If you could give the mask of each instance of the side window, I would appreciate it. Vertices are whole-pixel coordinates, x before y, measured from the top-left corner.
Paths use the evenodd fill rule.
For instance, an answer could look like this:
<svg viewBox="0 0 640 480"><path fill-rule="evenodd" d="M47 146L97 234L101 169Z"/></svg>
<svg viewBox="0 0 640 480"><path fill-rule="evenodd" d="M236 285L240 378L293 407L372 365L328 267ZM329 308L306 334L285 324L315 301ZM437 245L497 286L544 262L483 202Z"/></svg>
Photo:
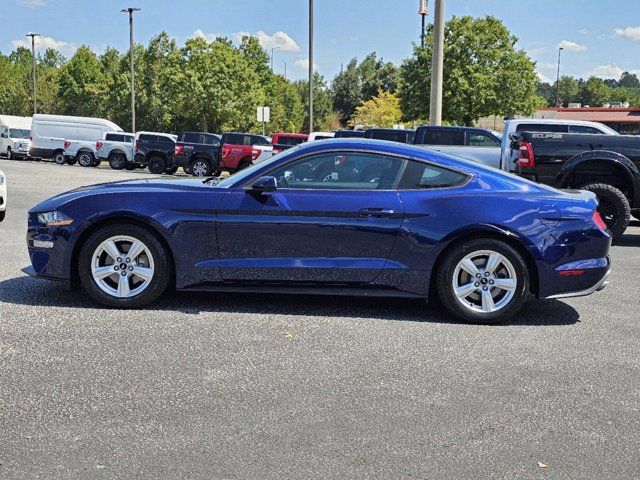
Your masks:
<svg viewBox="0 0 640 480"><path fill-rule="evenodd" d="M360 152L333 152L303 158L278 168L269 174L277 178L279 188L337 190L386 190L393 189L404 161L400 158L382 155Z"/></svg>
<svg viewBox="0 0 640 480"><path fill-rule="evenodd" d="M192 143L202 143L201 139L201 135L197 133L185 133L183 136L183 142Z"/></svg>
<svg viewBox="0 0 640 480"><path fill-rule="evenodd" d="M516 132L520 132L524 131L531 132L544 132L563 133L567 133L568 129L567 125L553 124L520 124L516 126Z"/></svg>
<svg viewBox="0 0 640 480"><path fill-rule="evenodd" d="M235 145L242 145L243 143L243 136L238 134L228 134L225 139L225 143Z"/></svg>
<svg viewBox="0 0 640 480"><path fill-rule="evenodd" d="M463 132L450 129L428 129L425 133L423 143L429 145L439 145L443 146L447 145L452 146L460 146L464 145L464 136Z"/></svg>
<svg viewBox="0 0 640 480"><path fill-rule="evenodd" d="M260 136L252 136L251 141L251 145L269 145L269 144L266 140L266 139Z"/></svg>
<svg viewBox="0 0 640 480"><path fill-rule="evenodd" d="M203 143L207 145L219 145L219 141L217 137L213 135L204 135L204 141Z"/></svg>
<svg viewBox="0 0 640 480"><path fill-rule="evenodd" d="M467 146L486 147L495 147L500 145L496 140L489 136L483 133L477 132L469 132L467 135Z"/></svg>
<svg viewBox="0 0 640 480"><path fill-rule="evenodd" d="M417 189L442 188L458 186L464 183L468 177L461 173L418 161L409 161L398 184L398 190Z"/></svg>
<svg viewBox="0 0 640 480"><path fill-rule="evenodd" d="M149 141L153 141L155 140L155 136L153 135L146 134L142 134L138 136L140 140Z"/></svg>
<svg viewBox="0 0 640 480"><path fill-rule="evenodd" d="M569 125L568 128L568 133L591 134L603 134L603 132L602 132L596 128L588 126L576 125Z"/></svg>

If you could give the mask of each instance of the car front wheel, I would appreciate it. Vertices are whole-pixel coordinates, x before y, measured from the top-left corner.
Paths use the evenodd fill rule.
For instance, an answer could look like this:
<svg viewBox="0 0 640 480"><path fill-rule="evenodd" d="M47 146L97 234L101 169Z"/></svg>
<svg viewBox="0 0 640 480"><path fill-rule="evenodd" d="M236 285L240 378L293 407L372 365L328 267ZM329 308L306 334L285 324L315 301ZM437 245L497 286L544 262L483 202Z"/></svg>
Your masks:
<svg viewBox="0 0 640 480"><path fill-rule="evenodd" d="M208 160L204 159L196 159L191 162L189 169L192 175L198 177L211 176L212 170L211 164Z"/></svg>
<svg viewBox="0 0 640 480"><path fill-rule="evenodd" d="M117 170L121 170L125 167L126 163L126 159L124 155L120 153L113 153L109 158L109 164L112 169Z"/></svg>
<svg viewBox="0 0 640 480"><path fill-rule="evenodd" d="M509 319L519 311L526 300L529 288L528 270L524 258L513 248L504 242L494 239L478 239L459 244L447 253L439 268L437 276L437 288L441 301L448 311L458 317L470 322L488 324L497 323Z"/></svg>
<svg viewBox="0 0 640 480"><path fill-rule="evenodd" d="M93 154L89 152L84 151L77 154L76 159L79 165L83 167L90 167L94 166L94 158Z"/></svg>
<svg viewBox="0 0 640 480"><path fill-rule="evenodd" d="M64 165L66 162L66 160L63 152L58 152L55 152L52 158L55 163L59 165Z"/></svg>
<svg viewBox="0 0 640 480"><path fill-rule="evenodd" d="M122 224L114 224L103 228L94 233L83 246L79 258L78 270L82 286L96 302L109 307L118 308L139 308L150 304L163 294L168 286L170 278L170 269L165 249L157 238L147 230L136 225Z"/></svg>
<svg viewBox="0 0 640 480"><path fill-rule="evenodd" d="M167 167L166 162L164 158L158 156L154 156L149 159L148 166L148 170L153 174L160 174L164 173Z"/></svg>

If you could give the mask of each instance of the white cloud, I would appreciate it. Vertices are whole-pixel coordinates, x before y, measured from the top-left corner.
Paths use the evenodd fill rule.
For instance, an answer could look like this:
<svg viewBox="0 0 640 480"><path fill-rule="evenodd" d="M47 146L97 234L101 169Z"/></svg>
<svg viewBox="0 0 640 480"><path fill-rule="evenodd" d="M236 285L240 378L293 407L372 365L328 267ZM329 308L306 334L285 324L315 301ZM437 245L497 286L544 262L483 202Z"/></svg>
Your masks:
<svg viewBox="0 0 640 480"><path fill-rule="evenodd" d="M605 79L609 79L613 78L617 80L620 78L624 70L616 65L608 64L606 65L602 65L595 68L591 73L591 75L601 78Z"/></svg>
<svg viewBox="0 0 640 480"><path fill-rule="evenodd" d="M562 40L557 46L558 48L562 48L569 51L578 52L587 50L587 47L583 45L578 44L578 43L566 40Z"/></svg>
<svg viewBox="0 0 640 480"><path fill-rule="evenodd" d="M541 62L537 62L536 65L539 69L546 70L550 70L552 71L556 69L557 68L557 64L555 63L549 63Z"/></svg>
<svg viewBox="0 0 640 480"><path fill-rule="evenodd" d="M640 41L640 26L635 26L637 27L633 27L619 28L615 29L615 35L625 37L635 41Z"/></svg>
<svg viewBox="0 0 640 480"><path fill-rule="evenodd" d="M282 31L276 31L273 35L269 35L263 31L259 31L254 34L244 31L239 31L230 35L230 38L237 43L241 42L242 38L246 36L251 36L256 37L263 48L268 51L274 48L283 52L299 52L300 48L294 40L286 33ZM225 36L220 34L206 33L202 29L198 29L193 32L193 37L202 38L210 42L214 41L218 37Z"/></svg>
<svg viewBox="0 0 640 480"><path fill-rule="evenodd" d="M543 74L539 72L537 72L538 80L539 78L540 82L547 83L551 83L553 82L550 78Z"/></svg>
<svg viewBox="0 0 640 480"><path fill-rule="evenodd" d="M306 70L310 69L309 68L309 60L310 59L307 58L303 59L299 59L293 64L301 69ZM318 65L314 63L314 70L318 70Z"/></svg>
<svg viewBox="0 0 640 480"><path fill-rule="evenodd" d="M75 44L45 36L40 36L35 38L35 47L36 51L43 51L49 48L55 49L66 55L72 54L77 48ZM19 39L11 41L11 45L15 48L22 47L31 48L31 39L26 37L23 39Z"/></svg>
<svg viewBox="0 0 640 480"><path fill-rule="evenodd" d="M19 5L31 7L42 6L46 5L45 4L44 0L18 0L17 2Z"/></svg>

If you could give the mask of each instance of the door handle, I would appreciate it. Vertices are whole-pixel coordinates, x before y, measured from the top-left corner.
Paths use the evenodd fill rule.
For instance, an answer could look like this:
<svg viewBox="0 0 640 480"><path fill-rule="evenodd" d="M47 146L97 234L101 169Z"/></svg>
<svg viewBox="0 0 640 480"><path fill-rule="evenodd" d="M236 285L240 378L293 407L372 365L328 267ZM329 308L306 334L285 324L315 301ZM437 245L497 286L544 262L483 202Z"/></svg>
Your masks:
<svg viewBox="0 0 640 480"><path fill-rule="evenodd" d="M364 208L359 210L359 214L362 216L373 217L388 217L394 214L394 209L376 208Z"/></svg>

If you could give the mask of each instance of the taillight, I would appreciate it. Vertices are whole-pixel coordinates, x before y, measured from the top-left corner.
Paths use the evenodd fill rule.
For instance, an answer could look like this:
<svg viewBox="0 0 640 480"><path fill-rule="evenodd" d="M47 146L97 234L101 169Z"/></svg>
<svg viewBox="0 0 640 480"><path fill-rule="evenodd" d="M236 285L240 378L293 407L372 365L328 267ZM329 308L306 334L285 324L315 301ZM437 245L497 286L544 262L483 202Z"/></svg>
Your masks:
<svg viewBox="0 0 640 480"><path fill-rule="evenodd" d="M68 149L71 144L71 142L67 140L65 140L63 146L65 150Z"/></svg>
<svg viewBox="0 0 640 480"><path fill-rule="evenodd" d="M597 210L594 210L592 218L597 227L604 231L608 230L608 227L604 221L601 217Z"/></svg>
<svg viewBox="0 0 640 480"><path fill-rule="evenodd" d="M100 150L102 148L103 144L102 142L98 141L96 143L96 150Z"/></svg>
<svg viewBox="0 0 640 480"><path fill-rule="evenodd" d="M535 160L534 156L533 147L531 143L527 142L521 142L519 149L519 155L518 162L521 167L531 168L535 168Z"/></svg>
<svg viewBox="0 0 640 480"><path fill-rule="evenodd" d="M179 155L183 153L183 151L184 147L181 145L176 145L175 148L174 153L175 155Z"/></svg>
<svg viewBox="0 0 640 480"><path fill-rule="evenodd" d="M260 155L260 150L254 148L252 151L251 155L252 161L256 160Z"/></svg>
<svg viewBox="0 0 640 480"><path fill-rule="evenodd" d="M140 139L136 139L138 140L135 140L135 152L137 153L139 149L140 141Z"/></svg>

